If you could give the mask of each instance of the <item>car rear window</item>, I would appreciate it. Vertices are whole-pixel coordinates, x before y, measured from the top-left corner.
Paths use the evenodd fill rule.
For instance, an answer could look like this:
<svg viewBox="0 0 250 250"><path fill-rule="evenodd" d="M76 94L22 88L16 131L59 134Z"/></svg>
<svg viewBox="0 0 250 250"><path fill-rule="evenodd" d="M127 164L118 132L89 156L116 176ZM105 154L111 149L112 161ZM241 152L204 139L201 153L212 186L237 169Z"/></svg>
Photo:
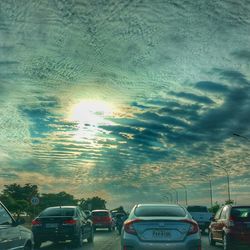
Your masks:
<svg viewBox="0 0 250 250"><path fill-rule="evenodd" d="M138 206L135 210L135 215L141 217L155 217L159 216L176 217L184 217L186 214L185 210L183 208L176 206Z"/></svg>
<svg viewBox="0 0 250 250"><path fill-rule="evenodd" d="M231 216L235 219L233 220L245 220L250 221L250 207L238 207L236 208L232 208L231 212Z"/></svg>
<svg viewBox="0 0 250 250"><path fill-rule="evenodd" d="M104 211L101 211L97 212L92 212L92 216L96 216L105 217L109 216L109 213Z"/></svg>
<svg viewBox="0 0 250 250"><path fill-rule="evenodd" d="M207 207L203 206L190 206L188 207L187 208L188 212L208 212L208 211Z"/></svg>
<svg viewBox="0 0 250 250"><path fill-rule="evenodd" d="M74 216L75 212L75 209L73 208L48 208L46 209L42 212L41 212L40 216Z"/></svg>

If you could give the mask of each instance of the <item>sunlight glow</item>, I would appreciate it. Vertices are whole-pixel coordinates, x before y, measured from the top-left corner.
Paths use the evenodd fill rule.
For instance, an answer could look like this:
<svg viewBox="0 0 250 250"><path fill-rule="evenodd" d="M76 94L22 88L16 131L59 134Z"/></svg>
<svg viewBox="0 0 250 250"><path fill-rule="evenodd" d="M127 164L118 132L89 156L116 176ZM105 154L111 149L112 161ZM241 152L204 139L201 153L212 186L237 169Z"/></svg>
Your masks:
<svg viewBox="0 0 250 250"><path fill-rule="evenodd" d="M77 104L73 107L69 118L70 121L73 121L78 123L78 129L75 134L74 139L77 140L81 140L86 139L90 140L94 139L97 135L98 132L102 132L103 130L99 128L98 127L98 126L105 125L110 125L113 123L107 119L107 118L112 116L114 112L114 107L106 102L98 100L84 100Z"/></svg>

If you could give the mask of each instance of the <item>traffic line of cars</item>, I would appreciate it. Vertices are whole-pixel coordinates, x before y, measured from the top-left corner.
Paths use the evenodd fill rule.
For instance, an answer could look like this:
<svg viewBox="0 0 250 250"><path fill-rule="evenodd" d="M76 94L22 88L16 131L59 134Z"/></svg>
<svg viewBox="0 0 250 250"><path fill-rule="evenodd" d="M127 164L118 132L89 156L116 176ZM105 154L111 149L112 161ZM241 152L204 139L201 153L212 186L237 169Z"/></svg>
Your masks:
<svg viewBox="0 0 250 250"><path fill-rule="evenodd" d="M60 241L70 240L75 247L81 247L84 239L91 243L94 241L94 231L100 228L106 228L110 232L117 228L120 222L121 242L121 250L164 250L172 249L179 250L201 250L202 246L200 229L199 224L203 227L206 223L204 221L200 223L195 220L185 207L177 204L143 204L135 205L131 211L127 219L121 214L117 213L115 218L108 210L95 210L88 215L77 206L64 206L50 207L41 212L32 222L32 231L23 226L24 220L15 220L6 207L0 202L0 250L18 249L31 250L34 248L39 248L43 242L50 241L57 243ZM208 228L208 236L210 245L213 246L218 242L223 243L223 250L238 250L242 246L247 246L250 250L250 206L244 206L226 205L220 208L211 221ZM123 219L118 223L119 217Z"/></svg>

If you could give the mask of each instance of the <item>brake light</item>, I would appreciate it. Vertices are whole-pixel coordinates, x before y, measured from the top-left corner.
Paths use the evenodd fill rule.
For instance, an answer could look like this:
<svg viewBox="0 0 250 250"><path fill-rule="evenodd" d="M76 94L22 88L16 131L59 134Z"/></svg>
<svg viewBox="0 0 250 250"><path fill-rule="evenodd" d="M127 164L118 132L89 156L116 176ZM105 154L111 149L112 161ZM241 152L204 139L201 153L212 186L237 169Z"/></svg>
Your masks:
<svg viewBox="0 0 250 250"><path fill-rule="evenodd" d="M193 221L189 220L184 220L182 221L190 224L189 232L188 230L188 235L191 235L196 233L199 232L199 227L197 223Z"/></svg>
<svg viewBox="0 0 250 250"><path fill-rule="evenodd" d="M63 225L73 225L77 223L77 220L71 219L67 220L66 219L63 223Z"/></svg>
<svg viewBox="0 0 250 250"><path fill-rule="evenodd" d="M110 222L112 219L111 217L103 217L103 220L106 221Z"/></svg>
<svg viewBox="0 0 250 250"><path fill-rule="evenodd" d="M42 224L40 220L36 219L35 219L33 220L32 221L32 226L41 226Z"/></svg>
<svg viewBox="0 0 250 250"><path fill-rule="evenodd" d="M234 219L235 221L235 219L232 215L231 217L230 215L229 220L227 224L228 227L234 227L235 225Z"/></svg>
<svg viewBox="0 0 250 250"><path fill-rule="evenodd" d="M133 219L135 220L131 220L124 223L124 231L127 233L137 235L137 233L134 227L134 223L137 223L141 221L140 219Z"/></svg>

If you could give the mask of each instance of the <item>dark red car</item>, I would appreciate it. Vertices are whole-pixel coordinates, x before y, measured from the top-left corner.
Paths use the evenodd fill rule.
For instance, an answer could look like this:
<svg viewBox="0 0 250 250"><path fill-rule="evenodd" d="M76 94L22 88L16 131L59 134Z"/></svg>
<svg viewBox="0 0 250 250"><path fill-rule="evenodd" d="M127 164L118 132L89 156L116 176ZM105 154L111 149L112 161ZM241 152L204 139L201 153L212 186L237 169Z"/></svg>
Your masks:
<svg viewBox="0 0 250 250"><path fill-rule="evenodd" d="M210 245L214 245L218 242L223 243L223 250L233 250L237 249L241 246L249 246L250 250L250 206L225 205L217 212L209 227L209 239Z"/></svg>
<svg viewBox="0 0 250 250"><path fill-rule="evenodd" d="M107 210L93 210L91 214L92 216L93 225L94 229L99 228L108 228L110 232L111 231L114 230L115 226L115 223L112 217L110 212Z"/></svg>

